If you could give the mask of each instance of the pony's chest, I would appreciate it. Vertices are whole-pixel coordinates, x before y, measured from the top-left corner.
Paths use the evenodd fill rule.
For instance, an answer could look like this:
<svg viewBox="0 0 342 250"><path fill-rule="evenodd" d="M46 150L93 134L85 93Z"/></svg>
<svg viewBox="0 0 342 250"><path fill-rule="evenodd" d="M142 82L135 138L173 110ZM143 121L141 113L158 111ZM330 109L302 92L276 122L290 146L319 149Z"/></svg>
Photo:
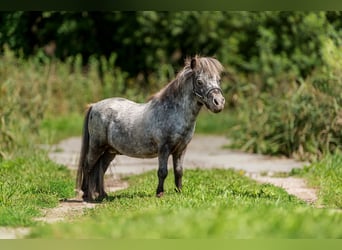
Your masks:
<svg viewBox="0 0 342 250"><path fill-rule="evenodd" d="M164 132L162 136L162 143L168 144L171 149L174 149L171 151L173 151L178 148L184 148L191 140L193 136L195 126L193 125L191 126L171 126L165 131L164 129Z"/></svg>

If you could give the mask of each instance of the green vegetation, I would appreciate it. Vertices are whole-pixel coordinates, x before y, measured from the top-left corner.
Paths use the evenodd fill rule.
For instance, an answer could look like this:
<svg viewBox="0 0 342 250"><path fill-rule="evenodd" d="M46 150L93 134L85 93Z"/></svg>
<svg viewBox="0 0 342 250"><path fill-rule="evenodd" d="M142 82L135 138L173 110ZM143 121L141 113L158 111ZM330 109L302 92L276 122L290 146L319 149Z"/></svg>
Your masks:
<svg viewBox="0 0 342 250"><path fill-rule="evenodd" d="M138 176L129 177L130 188L111 194L110 199L94 209L88 210L86 215L70 223L66 222L49 225L42 225L35 228L29 237L48 238L208 238L257 238L342 238L342 230L340 226L342 222L342 214L338 212L313 208L282 190L271 185L263 184L258 184L237 172L229 170L187 170L183 192L179 194L174 191L172 178L167 178L165 196L159 199L155 197L154 191L156 179L154 171Z"/></svg>
<svg viewBox="0 0 342 250"><path fill-rule="evenodd" d="M4 46L4 52L0 57L0 113L1 117L0 122L0 158L14 158L22 153L29 145L41 143L54 142L66 136L81 134L83 115L87 104L119 93L122 85L124 75L117 69L108 69L104 75L104 83L101 85L96 66L98 62L95 58L91 61L87 74L82 73L81 58L77 56L76 60L69 60L62 62L57 60L41 63L39 57L31 58L27 60L15 57L13 52ZM132 90L130 92L133 96L136 92ZM69 72L71 68L75 68L73 72ZM139 99L141 95L137 95L135 99Z"/></svg>
<svg viewBox="0 0 342 250"><path fill-rule="evenodd" d="M235 124L236 122L236 117L237 115L235 111L226 109L221 112L222 113L215 114L211 112L204 107L201 111L197 119L195 133L208 134L218 134L224 136L230 133L230 131Z"/></svg>
<svg viewBox="0 0 342 250"><path fill-rule="evenodd" d="M59 199L70 197L74 195L74 180L69 171L64 166L58 165L50 161L42 153L36 152L30 156L22 157L12 160L6 160L0 161L0 226L31 226L37 223L33 219L41 215L41 209L53 207L57 205Z"/></svg>
<svg viewBox="0 0 342 250"><path fill-rule="evenodd" d="M336 208L342 209L342 154L337 154L333 155L326 155L323 159L308 166L303 169L294 169L291 174L299 175L309 180L309 185L318 189L318 195L319 199L316 205L322 205L327 207Z"/></svg>
<svg viewBox="0 0 342 250"><path fill-rule="evenodd" d="M82 126L84 118L82 114L76 113L71 113L71 114L54 117L46 118L42 121L40 129L40 136L42 140L47 142L51 144L57 143L63 139L74 136L80 136L82 132Z"/></svg>
<svg viewBox="0 0 342 250"><path fill-rule="evenodd" d="M279 154L313 161L319 159L327 153L341 152L342 148L342 108L342 63L342 52L341 48L328 39L322 44L321 51L323 65L315 70L308 76L298 82L287 75L284 79L279 79L276 85L256 87L248 83L242 85L236 93L237 99L242 98L238 107L236 125L229 135L233 140L233 147L240 148L249 151L267 154Z"/></svg>

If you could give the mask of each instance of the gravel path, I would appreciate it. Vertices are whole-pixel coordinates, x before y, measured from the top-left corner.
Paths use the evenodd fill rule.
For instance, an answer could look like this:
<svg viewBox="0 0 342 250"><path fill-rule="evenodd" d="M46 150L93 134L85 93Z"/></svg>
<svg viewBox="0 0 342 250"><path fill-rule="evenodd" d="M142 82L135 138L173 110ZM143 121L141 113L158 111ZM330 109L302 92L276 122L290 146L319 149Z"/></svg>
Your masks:
<svg viewBox="0 0 342 250"><path fill-rule="evenodd" d="M294 168L302 168L306 163L296 161L292 159L272 157L262 155L246 153L227 149L223 147L229 144L229 140L221 136L207 135L195 135L188 147L184 162L185 176L186 179L186 169L195 168L200 168L209 169L214 168L235 169L244 171L246 175L255 180L262 183L269 183L283 188L288 192L309 203L314 203L317 199L316 190L307 187L303 179L291 177L282 178L278 177L271 177L275 173L285 173L289 172ZM111 164L106 174L106 190L112 192L125 188L129 185L119 179L124 175L139 174L151 170L157 170L157 159L140 159L123 156L117 156ZM79 199L74 198L61 202L57 208L44 210L44 216L36 219L48 223L64 220L83 213L84 209L94 208L95 204L86 203ZM76 169L82 140L78 137L73 137L60 142L58 145L51 146L49 157L57 163L63 164L72 169ZM20 238L29 233L29 229L25 228L0 228L0 239ZM172 167L170 159L169 166Z"/></svg>

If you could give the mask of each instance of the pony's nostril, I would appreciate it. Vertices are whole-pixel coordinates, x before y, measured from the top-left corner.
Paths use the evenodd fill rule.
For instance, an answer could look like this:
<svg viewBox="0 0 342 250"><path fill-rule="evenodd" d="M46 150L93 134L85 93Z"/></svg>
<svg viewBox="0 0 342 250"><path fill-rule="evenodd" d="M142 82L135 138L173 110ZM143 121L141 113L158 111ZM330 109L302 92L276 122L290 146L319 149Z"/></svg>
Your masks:
<svg viewBox="0 0 342 250"><path fill-rule="evenodd" d="M219 103L215 97L213 100L213 102L217 107L219 104Z"/></svg>

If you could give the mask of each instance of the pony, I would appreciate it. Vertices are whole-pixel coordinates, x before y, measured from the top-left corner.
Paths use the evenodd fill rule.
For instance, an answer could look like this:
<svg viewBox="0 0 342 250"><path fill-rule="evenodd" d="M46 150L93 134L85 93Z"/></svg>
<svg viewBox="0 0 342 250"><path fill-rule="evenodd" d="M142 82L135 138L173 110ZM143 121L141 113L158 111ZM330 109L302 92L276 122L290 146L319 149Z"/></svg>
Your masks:
<svg viewBox="0 0 342 250"><path fill-rule="evenodd" d="M177 74L175 78L145 103L138 103L119 97L108 98L91 105L86 112L83 128L81 150L79 160L76 183L76 189L78 193L83 192L83 201L101 201L108 196L104 189L104 175L109 165L116 155L126 155L131 157L146 158L158 157L158 183L155 196L160 197L164 195L164 181L168 174L168 158L172 155L176 191L182 192L183 161L187 146L191 140L195 130L196 119L201 109L204 105L213 113L217 113L223 110L225 101L220 85L220 76L223 70L221 63L216 58L195 56L186 59L184 68Z"/></svg>

